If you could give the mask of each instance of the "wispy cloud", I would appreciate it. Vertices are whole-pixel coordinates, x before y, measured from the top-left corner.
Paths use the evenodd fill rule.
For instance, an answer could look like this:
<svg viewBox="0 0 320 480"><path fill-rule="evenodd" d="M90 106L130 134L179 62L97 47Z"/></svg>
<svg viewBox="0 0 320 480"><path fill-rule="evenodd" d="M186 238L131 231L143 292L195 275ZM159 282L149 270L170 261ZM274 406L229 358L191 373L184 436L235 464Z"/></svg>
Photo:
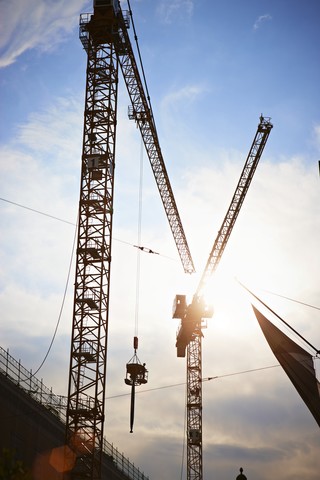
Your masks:
<svg viewBox="0 0 320 480"><path fill-rule="evenodd" d="M197 84L180 85L170 89L166 95L163 98L161 102L161 117L166 129L171 130L173 127L177 135L184 135L183 129L178 119L183 111L184 116L188 117L193 111L196 102L200 100L208 90L207 86L201 83Z"/></svg>
<svg viewBox="0 0 320 480"><path fill-rule="evenodd" d="M192 85L186 85L178 89L172 91L165 96L161 104L164 106L174 105L183 101L193 101L207 89L203 85L197 84Z"/></svg>
<svg viewBox="0 0 320 480"><path fill-rule="evenodd" d="M194 2L191 0L162 0L157 8L157 12L162 22L168 24L172 23L173 19L185 20L189 20L193 13L194 7Z"/></svg>
<svg viewBox="0 0 320 480"><path fill-rule="evenodd" d="M204 386L204 433L206 468L217 472L222 480L230 479L245 459L250 466L251 477L258 478L263 465L267 465L274 478L282 470L298 471L301 478L310 480L317 477L311 473L317 460L317 432L307 411L279 368L250 374L219 379ZM304 284L305 298L318 298L317 282L319 267L317 252L319 234L317 201L318 178L301 158L287 158L277 164L266 156L259 167L220 268L239 275L242 280L251 279L255 286L261 284L283 292L283 285L296 298ZM1 293L3 346L17 349L33 368L38 366L56 321L66 276L73 236L73 227L17 210L6 205L1 211L4 230L1 240L2 288ZM76 139L74 130L77 117L80 125L79 103L54 99L57 108L49 107L43 112L34 113L27 124L20 127L15 152L10 144L1 156L8 161L2 166L0 191L11 198L64 218L73 220L78 198L78 183L71 179L70 165L76 174L81 166L74 163L79 157L80 133ZM128 437L129 396L108 400L107 436L148 473L156 477L165 471L165 478L177 476L184 429L184 386L162 389L138 395L135 429L140 437ZM140 308L141 360L146 361L150 374L150 388L181 383L185 377L185 361L176 358L175 335L177 324L169 320L173 295L178 292L185 293L180 264L170 263L161 256L144 257ZM187 174L184 182L175 192L185 225L202 264L206 260L242 167L242 160L235 161L234 150L217 153L209 166L201 167L207 150L186 136L186 147L195 161L186 163ZM274 359L253 318L246 298L236 299L231 289L226 289L225 296L214 294L215 316L205 333L203 375L217 376L275 364ZM114 242L110 334L108 396L129 393L123 381L123 369L131 354L135 297L135 250ZM56 342L42 373L57 393L65 393L66 377L57 372L67 369L69 351L66 339L72 316L72 292L68 291L68 302ZM121 175L127 168L119 157L117 177L118 198L115 218L116 236L121 239L126 224L119 230L121 209L134 216L134 210L120 188ZM187 100L195 100L204 91L202 86L190 85L173 92L166 99L169 105L180 105ZM161 216L153 214L160 226L153 236L165 252L172 244L171 235ZM308 338L319 336L316 319L310 316L303 326L303 332L309 327ZM133 164L131 136L125 151L119 150ZM301 317L296 307L290 317L300 323ZM172 156L176 157L176 143L172 142ZM289 443L298 431L300 440ZM119 131L119 139L128 138ZM242 447L245 430L246 448ZM154 242L147 243L155 249Z"/></svg>
<svg viewBox="0 0 320 480"><path fill-rule="evenodd" d="M12 0L9 2L0 2L0 17L6 21L1 24L0 39L0 68L8 66L16 61L19 56L30 49L37 48L42 51L47 51L52 49L66 38L66 35L72 31L77 25L79 13L87 2L83 0L70 0L68 3L63 0L57 0L53 2L46 0L30 0L26 3L19 0Z"/></svg>
<svg viewBox="0 0 320 480"><path fill-rule="evenodd" d="M253 26L253 30L258 30L260 28L261 24L265 22L266 21L270 21L272 20L272 16L269 14L266 14L259 16L256 20Z"/></svg>
<svg viewBox="0 0 320 480"><path fill-rule="evenodd" d="M300 141L296 143L280 109L290 97L274 111L275 127L256 173L218 270L212 297L215 313L204 333L203 350L203 376L220 377L203 385L204 466L207 472L220 480L235 478L242 464L248 477L263 480L268 478L316 480L319 474L319 429L280 367L243 375L238 372L272 365L276 362L254 318L248 299L233 280L235 275L259 295L263 288L316 305L319 298L319 176L312 159L318 158L314 145L320 146L320 127L316 116L310 118ZM185 389L183 385L146 392L140 395L141 391L185 382L186 362L176 358L175 339L178 322L170 318L175 293L193 294L198 282L194 277L183 274L150 167L146 160L144 179L142 244L165 255L142 255L139 308L139 356L150 372L148 385L137 390L135 435L128 434L130 396L107 399L106 436L152 478L177 478L180 474L184 437ZM200 276L240 175L251 139L251 126L231 112L244 107L236 102L229 109L230 91L218 102L217 94L212 103L207 92L220 87L216 82L187 80L173 63L168 82L160 72L156 79L166 96L155 104L155 117L170 179L194 260ZM0 265L1 346L7 348L28 367L37 368L50 342L61 303L71 254L74 230L72 226L2 202L1 206ZM20 123L15 138L3 136L5 143L0 149L1 162L0 183L1 196L67 220L75 222L78 205L84 99L66 98L53 88L51 99L43 98L41 110L14 116ZM123 95L125 86L120 82L117 134L114 220L113 235L124 242L113 242L108 357L108 397L130 393L124 381L126 363L131 356L136 306L136 250L128 242L136 243L139 177L139 166L142 148L138 129L127 118L127 95ZM58 12L61 0L0 1L0 10L12 21L0 33L1 52L14 62L30 36L29 48L43 49L54 47L59 36L65 39L70 27L77 36L77 0L64 0L64 7ZM72 275L67 303L54 345L41 373L46 384L62 395L66 392L73 296ZM320 344L317 312L264 293L262 299L315 345ZM161 22L188 22L197 3L159 0L153 4L163 6ZM249 130L248 147L238 147L239 134L243 138ZM58 16L73 4L74 19ZM296 121L305 124L305 116L296 112ZM61 18L61 28L50 24L55 18ZM269 18L257 20L257 29L265 21ZM73 93L80 89L76 78ZM15 114L15 102L8 104ZM91 9L92 0L82 10ZM17 32L22 36L22 40L14 39ZM189 52L182 61L190 62ZM297 157L292 151L305 152ZM42 44L41 35L48 35Z"/></svg>

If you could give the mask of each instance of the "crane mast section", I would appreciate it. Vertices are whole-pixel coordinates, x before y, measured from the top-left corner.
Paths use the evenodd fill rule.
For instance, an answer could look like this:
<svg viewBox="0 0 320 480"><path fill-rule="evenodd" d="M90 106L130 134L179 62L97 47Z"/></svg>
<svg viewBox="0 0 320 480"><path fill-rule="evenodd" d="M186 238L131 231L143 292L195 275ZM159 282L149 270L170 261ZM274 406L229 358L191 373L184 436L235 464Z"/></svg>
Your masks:
<svg viewBox="0 0 320 480"><path fill-rule="evenodd" d="M127 29L129 23L124 17L121 9L117 12L118 28L115 38L115 46L119 62L130 99L131 103L131 107L129 110L129 118L135 120L139 128L158 188L179 254L185 273L192 273L195 271L189 248L169 179L160 146L157 132L151 108L148 102L133 51Z"/></svg>
<svg viewBox="0 0 320 480"><path fill-rule="evenodd" d="M207 281L207 280L216 269L218 265L228 241L248 190L256 169L273 126L270 122L270 119L261 116L255 137L252 144L242 172L231 202L215 241L202 276L195 295L200 295Z"/></svg>
<svg viewBox="0 0 320 480"><path fill-rule="evenodd" d="M197 332L187 351L187 433L187 480L202 480L203 476L202 453L202 353L201 326L197 323L196 332Z"/></svg>
<svg viewBox="0 0 320 480"><path fill-rule="evenodd" d="M66 430L66 443L74 466L67 479L80 479L101 480L101 458L102 452L105 399L107 349L112 227L113 219L113 203L118 77L118 62L112 38L105 35L102 25L109 21L112 25L113 10L107 20L94 15L84 14L80 16L80 38L87 53L87 67L81 177L74 299L69 378Z"/></svg>

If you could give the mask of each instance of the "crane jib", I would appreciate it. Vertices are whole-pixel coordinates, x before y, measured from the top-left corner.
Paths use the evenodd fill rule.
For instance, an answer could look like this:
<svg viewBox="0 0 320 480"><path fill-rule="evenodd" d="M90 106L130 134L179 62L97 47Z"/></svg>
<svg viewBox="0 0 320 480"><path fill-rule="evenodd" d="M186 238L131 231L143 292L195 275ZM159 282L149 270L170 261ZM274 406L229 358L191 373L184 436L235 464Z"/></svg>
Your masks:
<svg viewBox="0 0 320 480"><path fill-rule="evenodd" d="M201 294L207 280L215 270L218 265L234 226L249 187L262 154L271 130L274 126L270 123L270 119L261 116L259 125L244 166L237 186L231 202L210 254L204 271L196 291L197 295Z"/></svg>
<svg viewBox="0 0 320 480"><path fill-rule="evenodd" d="M213 311L205 305L202 291L209 276L214 272L218 265L232 231L257 166L271 130L273 126L270 122L270 118L261 116L257 131L229 208L216 238L201 279L191 304L187 306L186 295L176 295L173 311L173 318L180 318L181 322L176 341L177 357L185 357L187 349L187 397L186 402L187 410L187 479L203 480L202 457L202 329L205 325L205 319L212 317Z"/></svg>
<svg viewBox="0 0 320 480"><path fill-rule="evenodd" d="M155 123L151 108L146 96L127 30L127 24L120 9L117 16L119 22L117 34L115 38L115 47L120 66L131 102L131 106L129 110L129 118L135 120L139 128L158 188L170 226L180 257L185 273L193 273L195 269L174 196L161 150Z"/></svg>

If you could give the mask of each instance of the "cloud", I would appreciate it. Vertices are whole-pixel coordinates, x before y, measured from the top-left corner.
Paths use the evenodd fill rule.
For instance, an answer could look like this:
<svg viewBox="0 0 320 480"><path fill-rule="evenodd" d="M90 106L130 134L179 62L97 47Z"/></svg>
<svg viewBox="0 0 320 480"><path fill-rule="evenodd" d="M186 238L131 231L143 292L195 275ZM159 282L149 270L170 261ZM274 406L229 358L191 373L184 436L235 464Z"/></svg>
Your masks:
<svg viewBox="0 0 320 480"><path fill-rule="evenodd" d="M48 154L52 154L55 150L55 155L59 155L55 159L55 163L60 159L65 162L65 158L74 158L75 152L79 151L80 140L82 132L82 121L83 106L80 98L70 96L69 98L60 97L55 99L56 103L50 105L43 111L31 114L27 123L20 125L18 129L17 141L24 150L32 151L37 153L39 157L43 158ZM61 114L66 115L66 123L61 121ZM77 132L77 135L70 136L70 132Z"/></svg>
<svg viewBox="0 0 320 480"><path fill-rule="evenodd" d="M7 203L1 202L1 221L8 226L1 237L1 257L8 267L1 269L0 284L0 298L4 307L2 319L6 327L2 331L9 347L18 333L24 338L31 333L35 337L49 331L53 331L61 302L69 264L75 227L59 222ZM79 181L80 147L82 134L81 115L76 98L64 99L54 100L54 106L49 106L45 111L36 113L31 116L29 122L19 125L16 136L10 143L0 146L1 158L6 159L1 164L1 173L0 188L2 197L56 216L72 222L76 222ZM33 320L40 313L41 319L37 325L36 333L32 327ZM55 261L53 266L52 261L53 256Z"/></svg>
<svg viewBox="0 0 320 480"><path fill-rule="evenodd" d="M174 128L176 131L181 130L177 120L180 115L188 116L193 109L194 104L197 99L201 98L202 95L208 91L207 87L203 84L190 84L179 87L181 88L172 89L168 94L164 96L161 103L162 121L168 129Z"/></svg>
<svg viewBox="0 0 320 480"><path fill-rule="evenodd" d="M203 376L229 376L205 383L203 393L204 467L209 476L225 480L236 477L242 464L249 479L262 480L269 478L315 480L319 474L319 430L303 403L279 367L241 375L236 372L272 365L276 362L252 314L248 299L233 280L235 274L257 293L265 288L315 305L319 298L319 176L305 156L284 156L290 142L290 131L282 134L280 119L269 141L218 269L211 295L215 312L203 335ZM123 121L127 107L119 104L117 133L114 223L112 235L128 243L114 242L112 250L107 396L128 395L107 400L105 435L152 478L179 478L184 441L185 385L140 393L137 387L135 433L129 434L130 389L124 384L125 366L132 354L136 300L136 250L129 244L136 242L140 147L140 135L133 122ZM205 100L205 84L183 82L182 88L172 88L161 104L159 123L168 146L165 158L173 188L199 277L236 186L247 152L233 149L238 137L233 137L227 127L235 120L219 107L197 113L193 108ZM7 348L29 368L38 366L49 344L57 320L70 259L74 228L11 205L0 204L2 230L0 242L0 290L2 347ZM1 196L75 222L78 201L84 98L79 98L52 98L46 110L32 112L27 123L19 125L14 139L1 147ZM147 390L185 382L186 361L176 358L175 339L178 322L170 317L174 294L194 293L198 277L184 276L147 159L144 177L142 241L145 245L168 256L141 254L139 313L139 357L149 370ZM53 348L40 374L47 386L52 385L56 394L66 394L74 281L72 275L67 303ZM307 311L301 306L287 302L264 292L261 298L316 345L320 344L317 311ZM189 18L182 9L186 2L163 2L162 21L171 22L175 13L181 21ZM44 1L12 2L30 17ZM34 20L37 35L30 47L42 49L41 35L47 35ZM227 133L223 151L213 145L225 128ZM244 121L235 125L240 136L251 129ZM277 154L271 159L269 147L277 135L281 140L273 150ZM214 115L225 125L214 132ZM11 15L23 25L23 14ZM196 122L200 124L203 135L197 137ZM7 38L18 30L10 26ZM319 141L319 128L311 131ZM67 29L54 29L63 36Z"/></svg>
<svg viewBox="0 0 320 480"><path fill-rule="evenodd" d="M240 273L257 288L260 284L294 297L304 294L303 300L319 298L318 278L319 266L318 246L319 230L319 179L302 156L270 158L267 150L258 169L219 268L228 277L219 276L219 292L211 294L216 314L203 334L203 377L230 374L243 370L273 365L275 361L253 317L248 300L243 294L237 296L230 277ZM206 383L204 387L204 462L207 472L215 471L221 480L234 479L242 464L248 477L263 480L271 476L283 480L294 477L296 470L304 480L316 480L318 432L309 413L279 367L246 375L236 375ZM70 226L1 204L1 223L6 226L1 236L1 291L3 347L15 350L27 367L37 367L45 352L56 322L70 258L74 229ZM1 157L7 160L1 164L1 195L69 220L74 220L78 201L83 98L55 99L45 110L33 113L25 124L20 125L15 140L1 147ZM173 478L179 476L184 435L185 394L183 385L137 394L134 436L129 434L129 396L107 400L106 437L152 477ZM247 153L230 149L212 152L205 146L184 135L183 175L174 190L181 216L200 274L230 201ZM180 264L163 257L144 254L141 259L139 314L139 358L148 365L149 379L146 389L185 382L185 361L176 358L175 337L177 322L171 319L171 307L175 293L193 293L197 280L184 277ZM135 313L136 250L129 245L113 242L108 359L108 396L130 393L124 382L125 365L131 356ZM135 206L138 202L139 133L132 122L124 121L125 109L120 105L118 128L117 163L115 194L114 235L123 240L136 238ZM71 327L73 291L70 286L66 310L51 353L41 373L46 384L58 394L66 393L69 346L67 337ZM145 171L148 205L143 205L143 218L151 209L152 221L143 226L143 239L151 249L177 256L149 164ZM294 325L311 339L320 338L316 314L301 315L301 311L295 306L283 309ZM202 94L202 85L188 85L167 95L164 103L166 110L190 103ZM170 153L175 159L177 146L174 129ZM276 310L282 304L273 300L271 306Z"/></svg>
<svg viewBox="0 0 320 480"><path fill-rule="evenodd" d="M0 1L0 17L7 20L3 22L0 35L0 68L6 67L15 62L20 55L29 50L36 48L42 51L49 51L65 40L66 36L77 26L79 13L88 1L69 0L71 1L59 0L54 1L46 0L28 0L28 2L22 2L19 0L11 0L10 2Z"/></svg>
<svg viewBox="0 0 320 480"><path fill-rule="evenodd" d="M246 447L241 445L233 444L215 444L209 449L210 453L213 458L220 457L226 459L231 462L241 462L245 461L246 464L255 460L259 460L263 463L268 463L271 461L279 461L284 457L284 453L279 449L270 447L266 448L260 447Z"/></svg>
<svg viewBox="0 0 320 480"><path fill-rule="evenodd" d="M194 7L194 2L191 0L162 0L157 8L157 13L159 16L161 21L166 24L171 24L173 20L175 21L179 20L186 21L190 19L193 13Z"/></svg>
<svg viewBox="0 0 320 480"><path fill-rule="evenodd" d="M163 98L162 102L162 106L173 105L182 101L193 101L200 95L206 91L206 90L202 85L198 85L188 85L184 86L177 90L172 91Z"/></svg>
<svg viewBox="0 0 320 480"><path fill-rule="evenodd" d="M314 480L317 460L317 426L280 367L251 374L235 376L207 383L204 387L204 461L207 471L216 471L220 479L234 478L241 464L250 477L265 480L272 470L272 476L286 480L297 470L303 479ZM317 279L319 265L316 242L319 237L319 228L315 227L319 213L314 197L318 191L318 180L302 158L288 158L277 164L264 156L253 182L219 268L233 272L238 269L252 278L255 286L260 283L271 285L273 290L284 288L296 297L301 290L301 284L306 287L305 296L319 293ZM130 456L134 456L150 476L157 476L162 456L166 458L165 477L178 475L179 444L183 437L184 394L183 387L148 393L137 398L136 433L141 442L134 446L121 431L120 424L127 428L128 413L123 414L123 408L129 408L129 399L124 400L122 406L112 399L108 404L109 414L114 420L107 430L117 445L123 445ZM248 299L243 297L240 303L229 284L223 295L215 295L215 313L203 340L203 376L212 376L276 363L248 307ZM232 192L239 175L242 159L235 163L235 153L216 156L216 162L208 168L201 168L202 156L201 146L197 145L197 160L193 166L188 165L188 174L182 190L174 191L182 199L183 217L191 228L193 245L205 261L214 239L214 230L219 227L231 196L230 183ZM172 273L159 267L156 275L161 285L154 296L152 284L148 289L143 288L143 299L152 298L152 307L147 318L152 318L147 343L141 342L141 354L150 372L148 388L183 381L185 369L185 360L174 358L174 333L169 324L163 324L165 318L170 319L164 307L170 303L170 290L174 293L185 293ZM313 326L310 338L318 337L316 316L309 315L300 327ZM300 312L295 305L289 322L301 322ZM161 451L170 442L170 457ZM116 368L117 355L111 354L112 367ZM157 343L150 345L156 331ZM141 335L144 340L145 329L141 328ZM294 440L298 429L300 439ZM130 316L121 314L119 318L124 319ZM301 245L308 245L308 249L301 249ZM124 290L129 294L129 284Z"/></svg>
<svg viewBox="0 0 320 480"><path fill-rule="evenodd" d="M79 98L70 96L69 98L56 98L45 110L31 114L28 121L16 127L16 134L9 144L0 146L1 154L6 160L1 167L2 175L0 185L2 192L2 196L18 203L24 203L33 208L37 204L40 210L48 209L52 211L51 200L55 190L60 193L56 200L63 199L61 188L67 196L70 191L70 183L77 182L79 174L78 169L82 135L82 124L83 100ZM62 215L66 215L66 211L62 209ZM18 199L17 191L22 195ZM58 208L56 210L57 216L59 216ZM61 120L63 114L63 123Z"/></svg>
<svg viewBox="0 0 320 480"><path fill-rule="evenodd" d="M256 20L253 26L254 31L255 30L258 30L263 22L267 21L271 21L272 20L272 16L269 14L265 14L260 16L256 19Z"/></svg>

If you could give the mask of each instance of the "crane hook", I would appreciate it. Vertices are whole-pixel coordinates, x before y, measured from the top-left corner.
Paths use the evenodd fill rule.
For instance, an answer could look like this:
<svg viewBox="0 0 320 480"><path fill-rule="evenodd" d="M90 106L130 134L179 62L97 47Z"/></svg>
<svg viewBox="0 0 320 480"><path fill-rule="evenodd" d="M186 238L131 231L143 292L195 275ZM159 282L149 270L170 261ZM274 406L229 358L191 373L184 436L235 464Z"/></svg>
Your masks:
<svg viewBox="0 0 320 480"><path fill-rule="evenodd" d="M135 406L135 387L142 384L146 384L148 380L148 372L146 368L145 363L141 364L136 352L138 348L138 337L135 336L133 341L134 353L133 357L130 359L126 365L126 377L124 380L127 385L131 386L131 395L130 418L130 433L133 433L134 416Z"/></svg>

